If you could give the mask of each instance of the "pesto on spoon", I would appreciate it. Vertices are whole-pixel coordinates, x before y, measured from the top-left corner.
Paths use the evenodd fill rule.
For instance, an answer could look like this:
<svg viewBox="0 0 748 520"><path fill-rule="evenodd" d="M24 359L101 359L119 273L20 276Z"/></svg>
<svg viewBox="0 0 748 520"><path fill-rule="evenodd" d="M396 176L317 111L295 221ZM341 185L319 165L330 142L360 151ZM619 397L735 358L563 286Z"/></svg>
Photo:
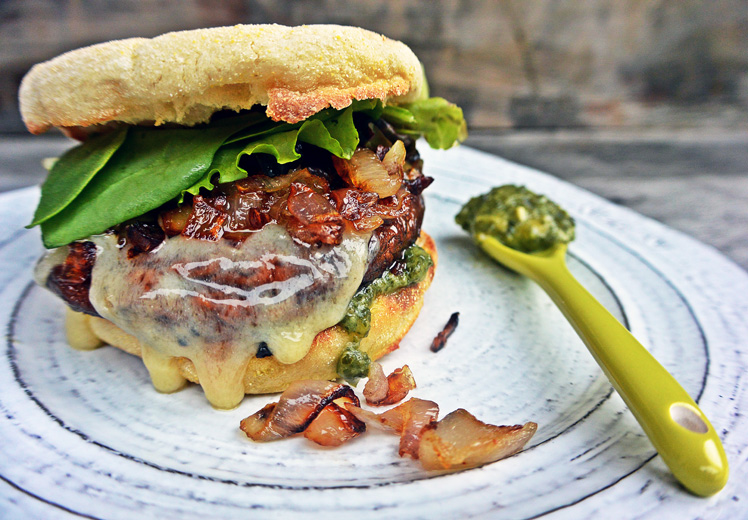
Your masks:
<svg viewBox="0 0 748 520"><path fill-rule="evenodd" d="M545 250L559 243L569 243L575 238L575 226L574 221L565 210L543 195L535 194L524 186L504 185L493 189L485 194L471 199L456 216L456 222L469 233L474 236L484 234L492 236L508 247L526 253L531 253Z"/></svg>
<svg viewBox="0 0 748 520"><path fill-rule="evenodd" d="M572 325L608 378L625 402L675 477L690 491L701 496L713 495L725 486L729 473L728 462L718 435L702 411L681 386L633 336L570 273L565 262L567 245L574 237L574 220L555 203L522 187L502 186L469 201L456 216L457 222L470 233L481 248L496 261L534 280L545 290Z"/></svg>

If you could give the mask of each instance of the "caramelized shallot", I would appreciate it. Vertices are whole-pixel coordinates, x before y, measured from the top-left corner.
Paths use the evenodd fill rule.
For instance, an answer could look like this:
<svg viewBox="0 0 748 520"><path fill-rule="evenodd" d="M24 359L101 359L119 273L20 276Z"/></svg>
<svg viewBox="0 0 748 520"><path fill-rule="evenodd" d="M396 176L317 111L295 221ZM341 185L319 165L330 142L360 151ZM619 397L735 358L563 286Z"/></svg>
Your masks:
<svg viewBox="0 0 748 520"><path fill-rule="evenodd" d="M375 362L371 365L369 373L369 379L364 388L363 393L367 403L371 405L382 406L394 404L399 402L406 397L409 391L417 387L411 371L407 365L395 370L390 375L385 377L384 372L380 364Z"/></svg>
<svg viewBox="0 0 748 520"><path fill-rule="evenodd" d="M376 404L384 400L387 396L389 385L382 366L380 363L372 362L369 368L368 379L364 387L363 394L368 404Z"/></svg>
<svg viewBox="0 0 748 520"><path fill-rule="evenodd" d="M357 406L360 402L350 386L326 381L305 380L292 383L287 390L283 392L278 403L271 403L252 415L242 420L239 427L251 439L255 441L272 441L287 437L304 431L319 415L325 407L337 399L345 398L351 403Z"/></svg>
<svg viewBox="0 0 748 520"><path fill-rule="evenodd" d="M394 219L404 216L409 213L411 202L413 195L408 192L405 188L400 188L396 193L389 197L380 200L374 209L375 213L385 219Z"/></svg>
<svg viewBox="0 0 748 520"><path fill-rule="evenodd" d="M293 174L288 174L275 177L269 177L265 175L255 175L244 178L235 182L236 189L241 193L262 191L260 192L272 193L280 191L288 187L294 179Z"/></svg>
<svg viewBox="0 0 748 520"><path fill-rule="evenodd" d="M472 468L508 457L520 451L537 430L537 423L529 422L524 425L504 426L495 426L481 422L464 409L459 409L449 414L432 428L424 432L418 449L418 453L421 463L425 469L439 470Z"/></svg>
<svg viewBox="0 0 748 520"><path fill-rule="evenodd" d="M166 238L165 232L156 222L135 221L125 226L125 234L128 242L131 246L127 253L128 258L132 258L138 254L150 252L159 247Z"/></svg>

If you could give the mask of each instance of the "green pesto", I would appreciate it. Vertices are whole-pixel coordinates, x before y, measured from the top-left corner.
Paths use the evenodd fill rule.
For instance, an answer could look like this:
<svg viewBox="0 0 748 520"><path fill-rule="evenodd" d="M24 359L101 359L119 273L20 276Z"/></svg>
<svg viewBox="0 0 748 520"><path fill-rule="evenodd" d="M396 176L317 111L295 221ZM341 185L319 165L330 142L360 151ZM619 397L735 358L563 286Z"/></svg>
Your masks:
<svg viewBox="0 0 748 520"><path fill-rule="evenodd" d="M390 271L386 271L378 278L359 290L350 301L345 315L339 324L349 333L352 343L348 345L339 359L337 366L337 371L340 376L350 381L354 381L368 374L370 360L367 354L359 350L358 345L361 340L367 336L371 326L371 306L377 296L388 294L405 287L418 283L424 279L433 263L431 256L421 247L414 245L406 250L403 255L404 267L396 274Z"/></svg>
<svg viewBox="0 0 748 520"><path fill-rule="evenodd" d="M340 357L337 364L336 370L339 376L355 385L360 378L367 377L369 370L371 360L367 353L360 350L358 341L347 345Z"/></svg>
<svg viewBox="0 0 748 520"><path fill-rule="evenodd" d="M465 204L455 218L456 222L473 236L481 233L492 236L505 245L519 251L530 253L546 250L559 243L569 243L574 239L575 231L574 221L565 210L543 195L536 194L523 186L506 185L492 189L486 194L473 198Z"/></svg>

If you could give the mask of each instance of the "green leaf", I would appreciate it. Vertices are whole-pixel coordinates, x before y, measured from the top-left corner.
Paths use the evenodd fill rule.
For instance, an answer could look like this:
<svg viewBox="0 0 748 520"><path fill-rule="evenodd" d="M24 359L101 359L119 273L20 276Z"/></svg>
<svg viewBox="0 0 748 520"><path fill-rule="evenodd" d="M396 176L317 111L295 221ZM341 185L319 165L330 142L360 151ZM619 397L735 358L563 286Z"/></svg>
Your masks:
<svg viewBox="0 0 748 520"><path fill-rule="evenodd" d="M353 122L353 108L349 107L335 117L330 118L323 122L319 119L310 119L304 122L298 133L299 140L322 148L341 158L350 159L355 151L359 141L358 133Z"/></svg>
<svg viewBox="0 0 748 520"><path fill-rule="evenodd" d="M246 118L239 117L221 121L206 127L179 129L131 128L121 146L106 164L89 182L76 198L60 212L42 223L42 234L45 245L50 248L60 246L89 235L103 232L110 227L155 209L179 195L185 186L190 186L200 179L211 164L215 153L225 140L246 125Z"/></svg>
<svg viewBox="0 0 748 520"><path fill-rule="evenodd" d="M233 143L262 138L271 134L287 131L300 127L301 123L292 124L275 122L263 115L263 121L253 124L247 128L242 129L242 131L238 132L225 142L224 145L234 144Z"/></svg>
<svg viewBox="0 0 748 520"><path fill-rule="evenodd" d="M201 189L208 191L212 190L215 186L212 181L213 177L217 174L219 175L218 183L229 182L243 178L247 176L247 172L238 166L241 151L244 147L244 143L237 142L228 145L224 144L216 153L209 169L198 182L181 192L178 202L180 204L183 202L185 194L198 195Z"/></svg>
<svg viewBox="0 0 748 520"><path fill-rule="evenodd" d="M447 149L460 142L464 141L467 136L467 128L462 109L442 98L434 97L404 105L404 107L412 113L417 122L417 128L432 148Z"/></svg>
<svg viewBox="0 0 748 520"><path fill-rule="evenodd" d="M431 98L400 107L384 107L380 100L355 101L345 110L326 109L303 122L293 124L274 122L258 111L218 120L200 127L171 129L135 127L92 139L67 153L55 164L42 192L42 198L31 226L41 223L44 242L48 247L55 247L105 230L112 226L148 212L177 197L181 201L186 193L198 194L201 189L212 190L214 180L219 183L230 182L246 177L248 173L239 166L241 156L258 153L270 154L281 164L299 160L296 145L301 141L320 147L339 157L350 158L359 144L359 137L353 119L353 113L361 112L374 119L384 117L391 121L399 132L417 137L423 134L432 147L447 148L466 137L465 122L460 109L440 98Z"/></svg>
<svg viewBox="0 0 748 520"><path fill-rule="evenodd" d="M54 163L49 175L41 188L41 198L33 219L28 228L35 226L47 220L60 212L77 197L90 181L103 167L124 141L127 134L127 129L123 128L114 132L94 137L68 151Z"/></svg>
<svg viewBox="0 0 748 520"><path fill-rule="evenodd" d="M280 165L295 161L302 157L296 150L296 146L299 141L308 143L324 149L339 157L349 159L353 154L359 142L359 136L354 124L352 114L357 107L363 110L376 110L376 103L359 103L342 111L326 110L298 124L293 125L283 124L276 124L276 128L286 131L272 132L270 128L254 128L250 130L244 130L231 137L217 152L210 168L198 182L182 191L180 201L181 203L186 192L195 195L202 189L209 190L214 188L214 176L218 174L217 184L235 181L247 177L249 173L238 166L242 156L260 153L272 155Z"/></svg>
<svg viewBox="0 0 748 520"><path fill-rule="evenodd" d="M405 108L397 106L388 105L383 109L382 118L384 119L396 127L417 125L417 121L412 112Z"/></svg>

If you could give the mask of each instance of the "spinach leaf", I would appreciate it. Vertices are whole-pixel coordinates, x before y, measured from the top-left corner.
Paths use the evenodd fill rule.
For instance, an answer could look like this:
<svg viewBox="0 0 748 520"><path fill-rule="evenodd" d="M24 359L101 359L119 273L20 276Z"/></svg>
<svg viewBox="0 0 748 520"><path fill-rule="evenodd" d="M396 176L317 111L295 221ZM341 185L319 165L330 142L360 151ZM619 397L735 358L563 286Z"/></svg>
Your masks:
<svg viewBox="0 0 748 520"><path fill-rule="evenodd" d="M124 141L127 133L127 128L123 128L114 132L94 137L82 144L71 149L56 161L41 189L41 198L33 219L28 228L35 226L47 220L60 212L77 197L96 174L101 170Z"/></svg>
<svg viewBox="0 0 748 520"><path fill-rule="evenodd" d="M180 191L198 181L210 166L216 152L225 140L247 124L246 118L239 117L220 121L208 126L185 129L159 129L131 127L123 143L106 164L98 171L74 200L58 213L42 222L43 242L48 248L60 246L95 233L100 233L112 226L143 214L160 206L179 195Z"/></svg>

